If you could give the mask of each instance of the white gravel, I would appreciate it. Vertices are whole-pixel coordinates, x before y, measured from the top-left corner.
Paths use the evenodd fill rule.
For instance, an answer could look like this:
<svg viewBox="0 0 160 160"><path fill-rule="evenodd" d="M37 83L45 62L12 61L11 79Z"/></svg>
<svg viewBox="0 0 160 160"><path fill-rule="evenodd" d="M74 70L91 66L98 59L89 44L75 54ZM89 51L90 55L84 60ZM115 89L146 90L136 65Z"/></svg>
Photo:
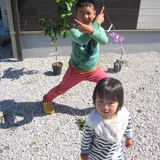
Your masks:
<svg viewBox="0 0 160 160"><path fill-rule="evenodd" d="M56 98L53 103L56 111L53 115L46 115L43 111L41 103L43 95L49 91L53 87L59 84L68 66L69 56L57 57L63 64L63 68L61 76L53 76L51 64L55 61L55 57L33 58L28 58L21 62L11 58L12 52L11 46L10 44L3 48L0 46L0 72L1 76L0 93L0 160L80 160L80 145L82 133L79 129L76 123L76 119L85 119L85 117L93 108L92 97L93 90L96 84L91 82L84 81L71 89L63 95ZM113 64L120 55L115 53L100 54L100 66L112 77L119 79L123 84L125 92L125 105L131 114L133 127L134 139L133 138L134 143L132 147L128 149L124 149L126 159L131 160L156 160L160 159L160 86L160 52L151 52L135 53L125 54L122 59L129 62L128 66L123 65L122 69L119 73L114 73L113 68Z"/></svg>

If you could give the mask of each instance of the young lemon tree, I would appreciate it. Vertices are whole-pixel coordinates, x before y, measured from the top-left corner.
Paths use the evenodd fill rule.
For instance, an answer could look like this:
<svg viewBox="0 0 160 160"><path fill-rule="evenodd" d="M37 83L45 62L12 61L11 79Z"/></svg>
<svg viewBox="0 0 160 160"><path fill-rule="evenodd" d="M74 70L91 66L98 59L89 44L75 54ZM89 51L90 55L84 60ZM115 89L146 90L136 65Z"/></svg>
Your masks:
<svg viewBox="0 0 160 160"><path fill-rule="evenodd" d="M73 6L73 4L77 2L79 0L56 0L57 8L58 20L56 22L51 19L49 19L39 18L39 21L38 21L46 37L46 35L47 35L51 37L51 42L54 43L58 40L57 35L58 35L62 38L69 36L69 30L70 26L66 23L67 21L67 17L72 15L71 10Z"/></svg>
<svg viewBox="0 0 160 160"><path fill-rule="evenodd" d="M57 58L58 54L57 49L57 39L58 39L57 35L59 35L62 39L67 37L68 35L69 37L69 30L70 26L66 23L67 21L68 16L70 16L72 15L71 10L73 6L74 2L76 4L78 0L56 0L57 9L58 19L57 21L52 21L54 20L50 19L39 18L39 23L45 36L47 36L47 35L51 37L51 44L55 45L56 55L56 61L57 63Z"/></svg>

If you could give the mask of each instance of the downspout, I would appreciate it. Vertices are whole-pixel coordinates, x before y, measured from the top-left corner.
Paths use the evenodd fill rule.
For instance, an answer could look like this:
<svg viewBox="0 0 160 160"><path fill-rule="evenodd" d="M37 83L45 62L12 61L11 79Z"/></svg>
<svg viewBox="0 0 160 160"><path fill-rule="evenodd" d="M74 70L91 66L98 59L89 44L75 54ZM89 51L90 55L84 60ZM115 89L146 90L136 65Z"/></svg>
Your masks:
<svg viewBox="0 0 160 160"><path fill-rule="evenodd" d="M12 44L13 56L15 59L18 59L17 47L15 33L14 26L12 10L11 0L6 0L6 4L7 8L8 18L10 30L10 35Z"/></svg>
<svg viewBox="0 0 160 160"><path fill-rule="evenodd" d="M16 43L17 41L16 45L17 47L18 59L19 61L23 61L22 50L21 36L20 33L20 22L19 18L18 7L17 0L12 0L12 4L13 14L14 24L16 35Z"/></svg>

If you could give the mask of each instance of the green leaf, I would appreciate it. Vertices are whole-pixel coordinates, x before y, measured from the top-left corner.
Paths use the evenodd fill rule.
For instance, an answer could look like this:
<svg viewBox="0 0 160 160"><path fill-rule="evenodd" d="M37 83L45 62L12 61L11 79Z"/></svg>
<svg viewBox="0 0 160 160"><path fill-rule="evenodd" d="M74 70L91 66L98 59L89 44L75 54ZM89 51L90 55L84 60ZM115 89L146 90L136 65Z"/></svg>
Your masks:
<svg viewBox="0 0 160 160"><path fill-rule="evenodd" d="M54 26L55 23L51 20L53 19L49 19L49 23L50 21Z"/></svg>
<svg viewBox="0 0 160 160"><path fill-rule="evenodd" d="M65 1L68 11L71 11L71 7L70 3L66 2Z"/></svg>
<svg viewBox="0 0 160 160"><path fill-rule="evenodd" d="M62 1L60 0L56 0L57 3L60 3Z"/></svg>
<svg viewBox="0 0 160 160"><path fill-rule="evenodd" d="M45 32L46 28L45 26L43 29L43 32Z"/></svg>
<svg viewBox="0 0 160 160"><path fill-rule="evenodd" d="M34 141L33 143L32 141L32 146L36 144L36 141Z"/></svg>
<svg viewBox="0 0 160 160"><path fill-rule="evenodd" d="M66 18L66 14L62 14L61 17L62 18Z"/></svg>
<svg viewBox="0 0 160 160"><path fill-rule="evenodd" d="M63 38L64 38L65 34L64 33L66 32L62 31L60 34L60 37Z"/></svg>
<svg viewBox="0 0 160 160"><path fill-rule="evenodd" d="M51 32L51 36L56 34L56 29L57 28L51 27L50 32Z"/></svg>
<svg viewBox="0 0 160 160"><path fill-rule="evenodd" d="M66 25L68 31L70 27L68 24L67 24Z"/></svg>
<svg viewBox="0 0 160 160"><path fill-rule="evenodd" d="M66 26L66 27L70 27L67 23Z"/></svg>
<svg viewBox="0 0 160 160"><path fill-rule="evenodd" d="M73 3L71 1L70 4L71 10L73 6Z"/></svg>
<svg viewBox="0 0 160 160"><path fill-rule="evenodd" d="M57 41L57 38L56 37L52 37L51 42L53 43Z"/></svg>
<svg viewBox="0 0 160 160"><path fill-rule="evenodd" d="M79 0L76 0L75 3L75 5L78 1Z"/></svg>
<svg viewBox="0 0 160 160"><path fill-rule="evenodd" d="M73 14L70 12L66 14L68 15L66 16L71 16Z"/></svg>
<svg viewBox="0 0 160 160"><path fill-rule="evenodd" d="M65 30L65 37L69 36L69 31L67 30Z"/></svg>
<svg viewBox="0 0 160 160"><path fill-rule="evenodd" d="M53 21L54 20L50 19L39 18L38 24L39 23L41 27L43 32L44 32L45 36L48 35L51 37L52 37L52 41L55 42L57 39L56 35L58 35L62 38L64 38L68 36L69 36L69 30L70 28L68 24L66 24L67 20L67 17L72 15L71 10L75 2L76 4L77 0L56 0L57 6L58 20L53 22ZM47 25L47 24L52 24L48 26Z"/></svg>
<svg viewBox="0 0 160 160"><path fill-rule="evenodd" d="M122 60L126 67L127 66L128 68L129 64L129 61L125 60Z"/></svg>
<svg viewBox="0 0 160 160"><path fill-rule="evenodd" d="M46 23L44 19L39 19L40 26L43 28L44 27Z"/></svg>

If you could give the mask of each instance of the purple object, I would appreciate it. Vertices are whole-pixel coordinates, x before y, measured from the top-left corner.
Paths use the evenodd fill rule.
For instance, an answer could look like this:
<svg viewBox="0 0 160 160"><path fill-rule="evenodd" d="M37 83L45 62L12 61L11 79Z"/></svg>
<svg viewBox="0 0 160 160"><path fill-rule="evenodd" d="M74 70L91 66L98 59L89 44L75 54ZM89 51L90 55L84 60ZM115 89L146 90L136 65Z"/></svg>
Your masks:
<svg viewBox="0 0 160 160"><path fill-rule="evenodd" d="M119 46L121 43L122 45L122 40L123 42L124 38L120 36L113 32L114 33L110 33L110 36L114 37L114 41L116 42L120 42Z"/></svg>

